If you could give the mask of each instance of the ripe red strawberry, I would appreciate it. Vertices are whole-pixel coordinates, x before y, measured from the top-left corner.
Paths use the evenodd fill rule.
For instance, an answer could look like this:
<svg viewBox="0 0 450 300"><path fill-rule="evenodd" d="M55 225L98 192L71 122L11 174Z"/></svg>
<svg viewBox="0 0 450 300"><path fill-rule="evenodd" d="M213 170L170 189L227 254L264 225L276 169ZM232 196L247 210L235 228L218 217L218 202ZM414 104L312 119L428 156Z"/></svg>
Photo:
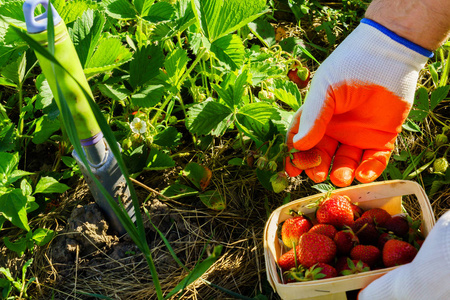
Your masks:
<svg viewBox="0 0 450 300"><path fill-rule="evenodd" d="M293 164L298 168L302 170L304 170L319 166L322 160L319 151L315 148L314 148L304 151L294 152L292 155L292 164Z"/></svg>
<svg viewBox="0 0 450 300"><path fill-rule="evenodd" d="M400 239L400 238L391 233L385 233L387 232L380 234L378 241L377 246L382 251L385 244L388 240L395 239Z"/></svg>
<svg viewBox="0 0 450 300"><path fill-rule="evenodd" d="M354 220L355 220L361 217L364 212L364 210L359 206L357 204L351 203L352 210L354 215Z"/></svg>
<svg viewBox="0 0 450 300"><path fill-rule="evenodd" d="M372 245L357 245L351 250L350 254L350 258L353 260L360 260L367 264L371 267L375 266L381 258L381 254L380 250L376 247Z"/></svg>
<svg viewBox="0 0 450 300"><path fill-rule="evenodd" d="M328 224L316 224L308 231L311 233L315 233L325 235L331 238L332 239L334 239L335 234L338 232L336 228L332 225Z"/></svg>
<svg viewBox="0 0 450 300"><path fill-rule="evenodd" d="M384 226L385 227L387 231L391 231L392 232L396 235L400 237L404 237L409 231L409 225L407 219L402 216L394 216L386 222Z"/></svg>
<svg viewBox="0 0 450 300"><path fill-rule="evenodd" d="M420 232L421 223L422 223L420 219L418 220L414 220L409 216L406 217L409 225L409 230L408 232L405 240L412 244L415 240L420 239L424 239L424 237L421 231Z"/></svg>
<svg viewBox="0 0 450 300"><path fill-rule="evenodd" d="M334 266L337 271L339 275L341 271L345 269L348 264L348 259L351 259L347 256L339 256L336 260Z"/></svg>
<svg viewBox="0 0 450 300"><path fill-rule="evenodd" d="M320 203L316 213L317 222L321 223L330 224L337 227L337 228L341 228L345 225L351 226L354 222L354 217L350 202L348 198L343 196L338 195L334 195L324 200Z"/></svg>
<svg viewBox="0 0 450 300"><path fill-rule="evenodd" d="M297 246L301 235L302 235L310 230L313 225L312 225L311 221L302 215L298 215L293 218L287 219L283 224L281 230L281 235L283 243L289 248L293 248L295 243Z"/></svg>
<svg viewBox="0 0 450 300"><path fill-rule="evenodd" d="M350 228L343 230L336 233L333 239L337 247L337 253L341 255L348 255L353 247L354 247L359 244L359 240L358 238Z"/></svg>
<svg viewBox="0 0 450 300"><path fill-rule="evenodd" d="M298 254L297 257L297 262L294 252L294 247L287 252L280 256L280 257L278 260L278 264L280 268L284 271L287 271L291 269L296 267L298 264ZM298 248L298 247L299 246L295 247Z"/></svg>
<svg viewBox="0 0 450 300"><path fill-rule="evenodd" d="M328 264L324 263L317 263L317 264L313 266L305 272L304 281L323 279L332 278L337 276L337 272L335 268L332 266Z"/></svg>
<svg viewBox="0 0 450 300"><path fill-rule="evenodd" d="M390 267L404 264L408 263L412 261L416 255L418 251L415 247L408 243L403 241L393 239L386 242L383 249L382 253L382 257L385 267Z"/></svg>
<svg viewBox="0 0 450 300"><path fill-rule="evenodd" d="M334 258L336 254L336 246L332 239L324 235L313 233L304 233L301 237L297 248L298 260L300 264L308 268L319 262L327 263L331 262Z"/></svg>
<svg viewBox="0 0 450 300"><path fill-rule="evenodd" d="M347 258L347 264L340 270L339 274L344 276L347 275L356 274L368 271L370 271L370 269L369 265L365 263L360 260L353 260L349 258Z"/></svg>
<svg viewBox="0 0 450 300"><path fill-rule="evenodd" d="M372 224L372 219L371 219L367 217L362 217L358 219L357 219L351 227L355 233L358 237L361 244L368 245L377 245L379 236L380 234L374 224Z"/></svg>
<svg viewBox="0 0 450 300"><path fill-rule="evenodd" d="M364 212L361 217L367 217L371 219L375 225L382 227L383 227L388 220L391 219L391 215L385 210L381 208L373 208Z"/></svg>
<svg viewBox="0 0 450 300"><path fill-rule="evenodd" d="M318 263L307 269L300 265L298 268L293 268L283 273L284 277L288 283L291 282L302 282L316 280L329 278L336 277L337 273L336 269L332 266L328 264L322 263Z"/></svg>
<svg viewBox="0 0 450 300"><path fill-rule="evenodd" d="M306 88L308 84L310 79L310 71L305 67L302 67L298 68L294 68L288 71L288 78L297 85L298 88L301 89Z"/></svg>

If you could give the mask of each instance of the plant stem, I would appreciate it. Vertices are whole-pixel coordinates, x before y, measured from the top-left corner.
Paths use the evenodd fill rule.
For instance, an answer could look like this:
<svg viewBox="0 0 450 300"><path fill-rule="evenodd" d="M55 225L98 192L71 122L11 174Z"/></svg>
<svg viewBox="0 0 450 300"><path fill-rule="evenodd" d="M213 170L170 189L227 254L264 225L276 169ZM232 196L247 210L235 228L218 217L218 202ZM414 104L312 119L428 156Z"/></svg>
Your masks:
<svg viewBox="0 0 450 300"><path fill-rule="evenodd" d="M179 91L181 83L183 83L198 63L200 61L206 50L207 49L202 49L198 56L197 56L195 61L194 61L190 67L183 75L179 80L176 85L177 92L178 91ZM155 125L162 112L168 104L173 97L175 93L170 93L166 99L160 107L160 108L150 122L153 125Z"/></svg>
<svg viewBox="0 0 450 300"><path fill-rule="evenodd" d="M441 87L445 86L447 83L450 70L450 52L447 57L447 59L444 65L444 66L441 78L438 86ZM443 51L441 48L441 52L443 63L445 59Z"/></svg>
<svg viewBox="0 0 450 300"><path fill-rule="evenodd" d="M23 99L22 82L20 82L18 86L19 106L19 125L18 127L19 131L19 135L21 136L23 132L24 124L23 115L22 117Z"/></svg>
<svg viewBox="0 0 450 300"><path fill-rule="evenodd" d="M157 272L155 265L152 258L150 250L147 243L145 241L143 244L145 248L145 251L143 251L145 257L150 270L150 271L157 295L158 299L160 300L164 299L162 291Z"/></svg>

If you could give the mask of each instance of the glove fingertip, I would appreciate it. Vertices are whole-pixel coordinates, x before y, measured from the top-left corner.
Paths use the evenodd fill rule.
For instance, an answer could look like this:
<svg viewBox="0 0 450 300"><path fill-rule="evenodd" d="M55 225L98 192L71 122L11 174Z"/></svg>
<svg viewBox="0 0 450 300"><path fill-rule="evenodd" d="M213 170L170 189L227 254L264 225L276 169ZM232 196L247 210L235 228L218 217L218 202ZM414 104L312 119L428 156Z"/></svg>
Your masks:
<svg viewBox="0 0 450 300"><path fill-rule="evenodd" d="M330 175L330 179L333 184L338 187L345 187L350 186L353 181L355 172L355 170L350 168L344 167L343 167L333 171Z"/></svg>
<svg viewBox="0 0 450 300"><path fill-rule="evenodd" d="M368 183L372 182L378 178L382 173L386 167L387 166L379 161L379 160L371 158L366 160L362 162L358 168L357 168L355 173L355 177L359 182L364 183Z"/></svg>

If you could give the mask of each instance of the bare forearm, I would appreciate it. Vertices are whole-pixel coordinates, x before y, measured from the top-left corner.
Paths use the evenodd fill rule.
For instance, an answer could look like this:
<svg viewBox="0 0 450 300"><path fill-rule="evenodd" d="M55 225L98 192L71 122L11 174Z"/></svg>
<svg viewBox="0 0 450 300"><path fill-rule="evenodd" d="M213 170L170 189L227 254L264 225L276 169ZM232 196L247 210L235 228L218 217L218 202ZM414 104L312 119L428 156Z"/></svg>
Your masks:
<svg viewBox="0 0 450 300"><path fill-rule="evenodd" d="M449 38L450 32L450 0L373 0L366 12L366 18L371 19L393 31L397 34L429 50L435 50Z"/></svg>

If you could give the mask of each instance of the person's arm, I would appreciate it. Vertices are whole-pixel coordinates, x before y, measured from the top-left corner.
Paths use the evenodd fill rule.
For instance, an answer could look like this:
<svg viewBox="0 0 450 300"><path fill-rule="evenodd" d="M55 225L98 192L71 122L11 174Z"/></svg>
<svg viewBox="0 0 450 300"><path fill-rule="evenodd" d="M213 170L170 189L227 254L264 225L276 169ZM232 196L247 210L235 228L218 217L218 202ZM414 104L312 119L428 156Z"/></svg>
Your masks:
<svg viewBox="0 0 450 300"><path fill-rule="evenodd" d="M450 34L450 0L445 0L373 0L366 11L365 17L374 21L384 26L402 37L427 49L432 51L436 49L448 39Z"/></svg>

